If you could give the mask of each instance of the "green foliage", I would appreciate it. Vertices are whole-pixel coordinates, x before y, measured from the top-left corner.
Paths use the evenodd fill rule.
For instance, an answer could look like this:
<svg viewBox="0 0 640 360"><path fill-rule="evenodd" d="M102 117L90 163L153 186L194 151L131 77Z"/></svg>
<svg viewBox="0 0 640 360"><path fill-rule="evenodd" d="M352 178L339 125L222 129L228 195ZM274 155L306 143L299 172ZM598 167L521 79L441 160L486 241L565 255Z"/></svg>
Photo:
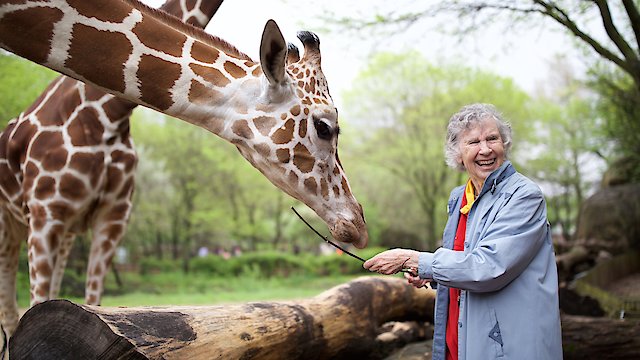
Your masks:
<svg viewBox="0 0 640 360"><path fill-rule="evenodd" d="M616 156L609 160L617 162L613 171L617 172L616 176L622 176L626 182L640 182L640 85L634 82L630 76L618 70L614 70L606 66L602 65L592 71L590 85L600 96L597 103L598 114L605 120L604 125L605 136L615 143Z"/></svg>
<svg viewBox="0 0 640 360"><path fill-rule="evenodd" d="M4 128L7 122L28 108L31 103L36 99L45 88L58 74L41 66L12 55L0 53L0 128Z"/></svg>
<svg viewBox="0 0 640 360"><path fill-rule="evenodd" d="M438 66L430 63L418 52L381 53L372 57L368 67L357 76L352 89L344 95L352 112L349 121L359 125L364 129L357 144L351 144L348 152L341 152L346 164L356 158L355 173L367 175L352 177L351 182L361 198L366 213L375 213L375 222L368 221L379 235L397 235L380 239L373 238L374 244L392 247L407 243L424 250L436 249L446 218L446 203L450 190L463 181L462 174L445 166L443 149L448 118L464 105L476 102L494 103L512 122L516 132L525 139L532 126L528 112L528 96L510 80L490 73L455 64Z"/></svg>

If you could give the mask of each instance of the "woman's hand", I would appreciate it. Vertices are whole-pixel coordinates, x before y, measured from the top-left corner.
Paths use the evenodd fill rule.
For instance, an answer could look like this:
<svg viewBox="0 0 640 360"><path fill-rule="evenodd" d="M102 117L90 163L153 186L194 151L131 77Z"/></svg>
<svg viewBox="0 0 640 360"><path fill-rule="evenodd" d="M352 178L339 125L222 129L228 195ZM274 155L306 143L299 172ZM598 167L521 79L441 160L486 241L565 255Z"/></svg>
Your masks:
<svg viewBox="0 0 640 360"><path fill-rule="evenodd" d="M392 249L378 254L364 263L363 267L366 269L387 275L394 274L404 269L412 269L414 273L417 273L419 252L414 250L402 249Z"/></svg>
<svg viewBox="0 0 640 360"><path fill-rule="evenodd" d="M415 275L413 275L409 273L404 273L404 277L407 279L409 284L412 285L417 288L421 288L431 281L431 279L423 279Z"/></svg>

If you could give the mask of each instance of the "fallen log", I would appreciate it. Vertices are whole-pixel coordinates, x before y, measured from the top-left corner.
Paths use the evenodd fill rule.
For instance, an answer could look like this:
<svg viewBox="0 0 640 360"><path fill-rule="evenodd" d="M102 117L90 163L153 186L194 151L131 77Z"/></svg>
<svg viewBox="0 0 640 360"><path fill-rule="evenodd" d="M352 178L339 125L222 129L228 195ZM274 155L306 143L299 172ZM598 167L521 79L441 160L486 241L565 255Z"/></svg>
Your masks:
<svg viewBox="0 0 640 360"><path fill-rule="evenodd" d="M632 319L619 320L605 317L594 317L562 315L563 352L565 360L600 359L640 359L640 319Z"/></svg>
<svg viewBox="0 0 640 360"><path fill-rule="evenodd" d="M53 300L35 306L26 312L9 344L9 353L12 360L27 359L60 359L70 357L81 359L330 359L347 359L369 357L376 348L376 338L382 325L388 321L421 320L433 321L434 291L414 288L401 278L363 277L333 288L313 298L292 302L263 302L218 306L198 306L115 308L79 305L63 300Z"/></svg>

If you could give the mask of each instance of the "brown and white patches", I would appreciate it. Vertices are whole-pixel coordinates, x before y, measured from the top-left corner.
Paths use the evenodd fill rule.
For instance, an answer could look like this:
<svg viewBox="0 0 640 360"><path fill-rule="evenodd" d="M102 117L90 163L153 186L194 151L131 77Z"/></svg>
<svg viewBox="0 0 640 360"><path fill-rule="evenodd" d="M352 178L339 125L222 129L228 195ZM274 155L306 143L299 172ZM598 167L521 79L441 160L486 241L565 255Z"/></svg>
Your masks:
<svg viewBox="0 0 640 360"><path fill-rule="evenodd" d="M314 177L309 177L304 180L304 186L307 191L313 194L316 194L317 192L317 183Z"/></svg>
<svg viewBox="0 0 640 360"><path fill-rule="evenodd" d="M97 112L94 108L88 107L81 110L76 118L68 125L68 132L70 136L72 145L80 147L81 146L93 146L101 144L103 139L104 128L103 124L99 121Z"/></svg>
<svg viewBox="0 0 640 360"><path fill-rule="evenodd" d="M189 91L188 98L191 103L198 105L214 102L220 101L223 97L222 93L214 89L205 86L196 80L192 80L191 85Z"/></svg>
<svg viewBox="0 0 640 360"><path fill-rule="evenodd" d="M237 79L246 77L247 75L246 71L234 63L229 61L226 61L223 66L226 72L234 78Z"/></svg>
<svg viewBox="0 0 640 360"><path fill-rule="evenodd" d="M235 122L232 126L232 130L234 134L244 139L251 139L255 136L254 135L249 126L247 121L245 120L240 120Z"/></svg>
<svg viewBox="0 0 640 360"><path fill-rule="evenodd" d="M34 160L44 161L48 153L52 149L62 147L64 143L63 139L62 134L58 132L49 131L45 131L37 135L30 148L30 155Z"/></svg>
<svg viewBox="0 0 640 360"><path fill-rule="evenodd" d="M73 35L69 50L69 56L64 65L82 77L90 77L98 85L124 94L125 89L124 68L123 64L127 61L133 49L132 45L125 35L117 32L101 31L91 27L81 24L75 24L73 27Z"/></svg>
<svg viewBox="0 0 640 360"><path fill-rule="evenodd" d="M313 157L307 148L307 147L300 143L297 143L293 150L294 155L293 156L293 164L303 173L308 173L312 171L314 167L315 161Z"/></svg>
<svg viewBox="0 0 640 360"><path fill-rule="evenodd" d="M10 140L8 140L6 151L7 151L6 156L10 166L15 169L19 169L21 164L24 162L28 146L38 129L35 125L28 121L22 121L15 130Z"/></svg>
<svg viewBox="0 0 640 360"><path fill-rule="evenodd" d="M42 162L42 168L46 171L53 172L61 170L67 162L68 158L68 152L66 148L62 147L57 147L59 148L54 148L48 151L45 158Z"/></svg>
<svg viewBox="0 0 640 360"><path fill-rule="evenodd" d="M117 164L123 164L125 173L131 173L133 170L136 163L136 158L133 153L125 152L120 150L116 150L111 153L111 159L112 163Z"/></svg>
<svg viewBox="0 0 640 360"><path fill-rule="evenodd" d="M271 147L267 144L264 143L254 144L254 149L261 157L265 158L269 158L271 155Z"/></svg>
<svg viewBox="0 0 640 360"><path fill-rule="evenodd" d="M42 126L59 126L63 125L65 121L75 110L81 103L82 101L80 94L72 82L63 81L59 87L55 91L48 100L46 104L39 109L36 114L39 121Z"/></svg>
<svg viewBox="0 0 640 360"><path fill-rule="evenodd" d="M88 190L82 180L71 174L65 174L60 178L59 191L60 195L66 199L75 200L83 199L86 195Z"/></svg>
<svg viewBox="0 0 640 360"><path fill-rule="evenodd" d="M220 55L219 51L199 41L193 43L191 50L191 56L196 60L204 63L211 64L215 63Z"/></svg>
<svg viewBox="0 0 640 360"><path fill-rule="evenodd" d="M102 173L104 168L104 152L89 153L77 152L71 156L68 167L83 174L88 174L89 178L90 186L94 188L98 186L98 183L102 177Z"/></svg>
<svg viewBox="0 0 640 360"><path fill-rule="evenodd" d="M279 162L283 163L287 163L289 162L291 158L289 149L287 148L278 148L276 151L276 155L278 159Z"/></svg>
<svg viewBox="0 0 640 360"><path fill-rule="evenodd" d="M160 21L152 17L144 17L142 21L136 24L132 31L145 46L176 57L181 56L183 47L187 39L186 35L179 32L162 32L162 36L157 36L164 26Z"/></svg>
<svg viewBox="0 0 640 360"><path fill-rule="evenodd" d="M193 72L197 75L201 77L206 81L213 85L220 87L224 87L230 83L230 80L226 78L224 74L220 70L210 67L208 67L196 64L190 64L189 66Z"/></svg>
<svg viewBox="0 0 640 360"><path fill-rule="evenodd" d="M168 90L173 86L176 80L180 77L181 71L180 65L149 55L143 55L140 61L137 75L140 82L141 99L145 102L154 106L161 110L167 110L174 102L170 93Z"/></svg>
<svg viewBox="0 0 640 360"><path fill-rule="evenodd" d="M93 6L89 6L86 0L67 0L68 4L75 9L82 15L86 16L88 18L95 18L101 21L117 23L121 23L129 14L129 10L121 7L114 6L108 7L104 7L100 8L100 11L95 10Z"/></svg>
<svg viewBox="0 0 640 360"><path fill-rule="evenodd" d="M283 126L275 131L271 137L275 144L286 144L290 142L293 138L293 134L295 125L295 121L291 119L288 119Z"/></svg>
<svg viewBox="0 0 640 360"><path fill-rule="evenodd" d="M46 62L49 55L54 24L58 22L64 16L60 10L43 7L35 7L30 9L20 10L16 10L6 14L0 18L0 42L13 51L24 54L29 57L34 61L42 63ZM42 19L47 19L47 21L42 21ZM5 37L1 34L7 34Z"/></svg>
<svg viewBox="0 0 640 360"><path fill-rule="evenodd" d="M266 136L268 136L271 131L275 126L277 122L275 118L267 116L261 116L257 117L252 120L254 125L261 135Z"/></svg>

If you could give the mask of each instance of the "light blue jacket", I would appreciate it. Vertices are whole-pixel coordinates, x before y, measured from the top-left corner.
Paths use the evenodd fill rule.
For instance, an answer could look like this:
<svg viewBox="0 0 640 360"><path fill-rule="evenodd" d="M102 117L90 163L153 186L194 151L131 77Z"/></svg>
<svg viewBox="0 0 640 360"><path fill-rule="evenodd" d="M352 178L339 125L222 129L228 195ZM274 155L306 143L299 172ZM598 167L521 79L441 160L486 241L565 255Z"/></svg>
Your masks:
<svg viewBox="0 0 640 360"><path fill-rule="evenodd" d="M461 289L459 327L459 360L516 359L548 360L562 359L561 331L559 310L557 270L544 197L538 186L515 170L508 160L489 176L468 215L464 251L452 251L464 186L452 190L448 205L449 218L443 234L443 246L433 253L427 252L421 253L419 261L419 277L433 279L437 286L433 351L433 360L445 360L445 330L448 314L449 286Z"/></svg>

